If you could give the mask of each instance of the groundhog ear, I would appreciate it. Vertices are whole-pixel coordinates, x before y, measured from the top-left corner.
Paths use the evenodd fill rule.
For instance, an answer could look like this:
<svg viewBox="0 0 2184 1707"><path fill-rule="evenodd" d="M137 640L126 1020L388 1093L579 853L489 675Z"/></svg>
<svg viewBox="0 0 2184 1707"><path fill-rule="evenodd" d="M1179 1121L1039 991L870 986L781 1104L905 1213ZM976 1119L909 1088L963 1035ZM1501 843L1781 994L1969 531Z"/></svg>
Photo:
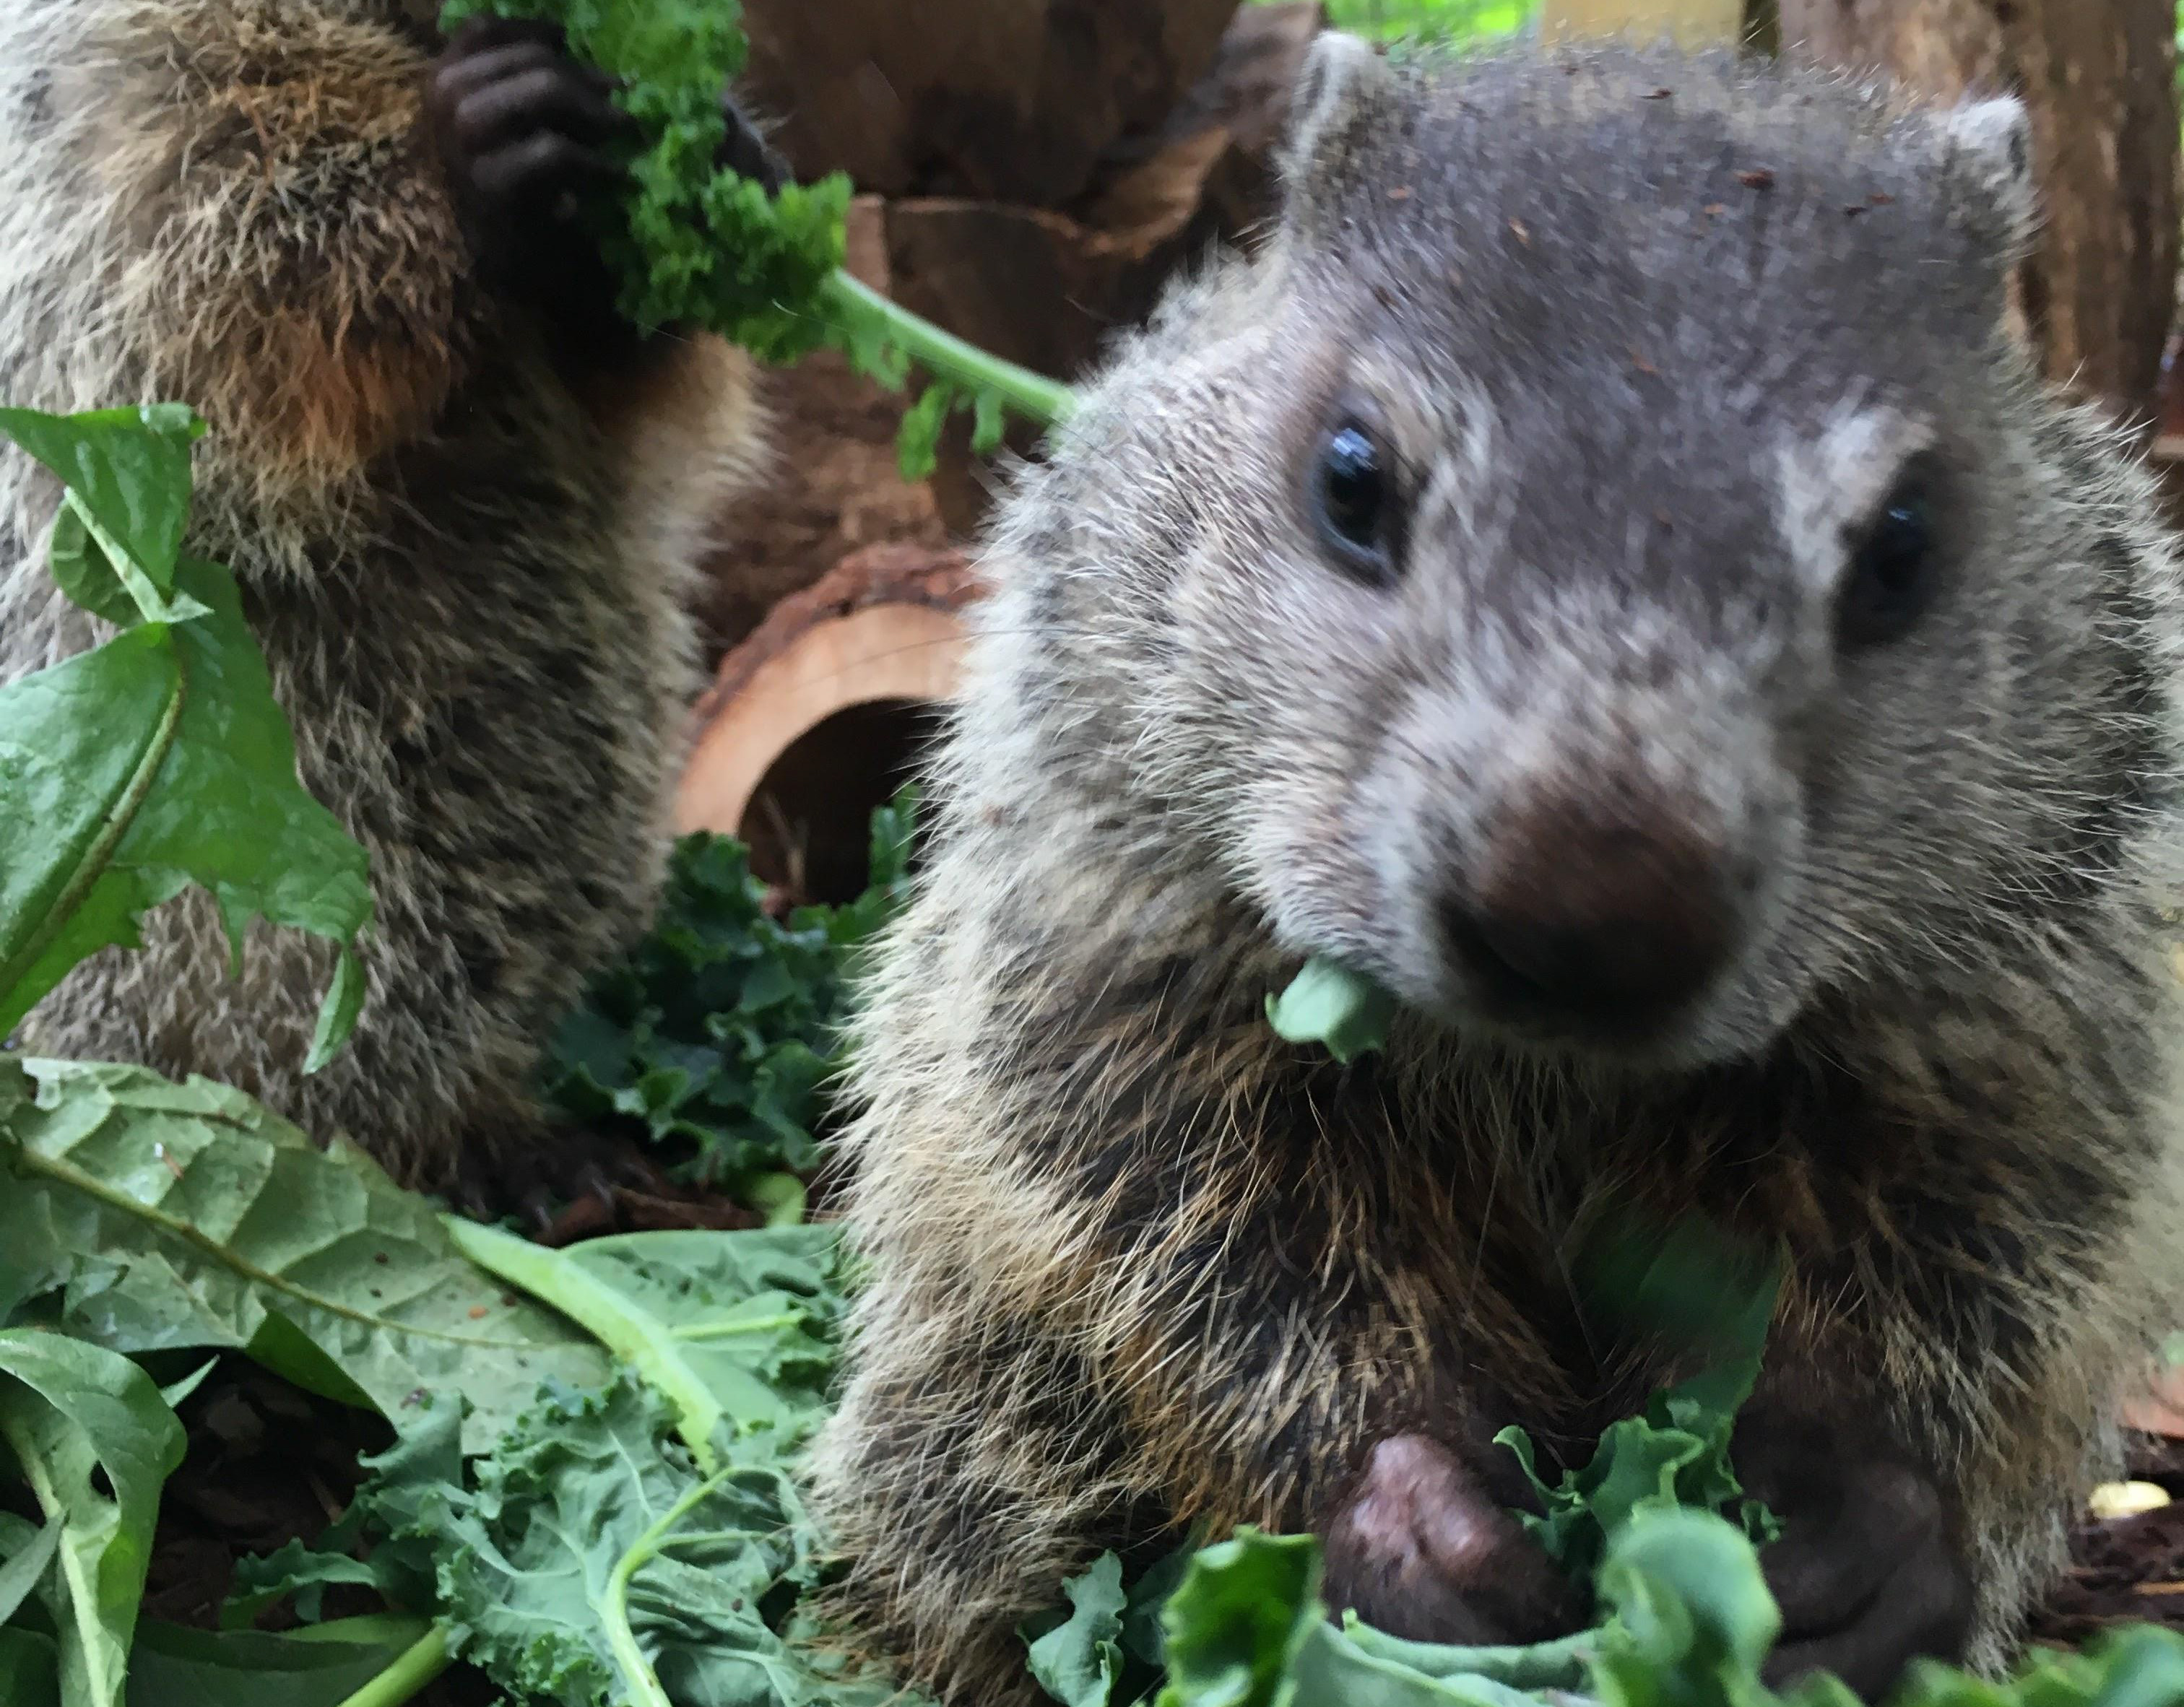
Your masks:
<svg viewBox="0 0 2184 1707"><path fill-rule="evenodd" d="M1977 200L1992 237L2012 263L2021 257L2032 243L2037 220L2037 188L2033 170L2031 125L2026 107L2014 96L1965 101L1943 114L1940 122L1950 170Z"/></svg>
<svg viewBox="0 0 2184 1707"><path fill-rule="evenodd" d="M1309 212L1318 197L1328 192L1346 175L1343 168L1376 118L1394 77L1384 58L1366 41L1348 33L1326 30L1313 40L1292 92L1287 138L1279 157L1287 209L1292 220Z"/></svg>

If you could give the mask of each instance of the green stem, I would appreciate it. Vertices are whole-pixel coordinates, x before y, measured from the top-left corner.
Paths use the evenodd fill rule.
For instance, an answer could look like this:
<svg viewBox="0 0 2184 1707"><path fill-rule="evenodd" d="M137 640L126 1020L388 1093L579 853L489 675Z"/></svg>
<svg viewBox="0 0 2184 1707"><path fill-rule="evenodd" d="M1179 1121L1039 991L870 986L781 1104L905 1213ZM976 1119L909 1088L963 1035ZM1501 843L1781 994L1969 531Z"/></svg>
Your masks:
<svg viewBox="0 0 2184 1707"><path fill-rule="evenodd" d="M106 1649L100 1640L98 1586L91 1575L92 1563L80 1549L67 1546L65 1532L58 1553L60 1574L68 1591L68 1614L75 1627L78 1647L95 1700L116 1699L121 1679L108 1676L103 1661ZM36 1450L36 1441L25 1430L0 1417L0 1437L12 1452L48 1524L64 1531L70 1515L48 1465Z"/></svg>
<svg viewBox="0 0 2184 1707"><path fill-rule="evenodd" d="M26 937L10 950L0 942L0 1009L6 1009L9 994L34 966L87 898L148 796L176 741L187 687L177 666L175 688L136 768L113 804L98 833L50 906L29 915L35 920Z"/></svg>
<svg viewBox="0 0 2184 1707"><path fill-rule="evenodd" d="M716 1460L710 1439L723 1414L721 1406L685 1364L671 1334L566 1255L488 1226L450 1215L442 1219L457 1248L479 1266L555 1307L593 1335L616 1358L632 1365L676 1406L678 1431L702 1471L710 1471Z"/></svg>
<svg viewBox="0 0 2184 1707"><path fill-rule="evenodd" d="M340 1707L402 1707L449 1668L453 1661L445 1625L437 1623L429 1632L398 1657L393 1665L340 1704Z"/></svg>
<svg viewBox="0 0 2184 1707"><path fill-rule="evenodd" d="M775 1332L806 1324L811 1318L803 1311L790 1311L706 1326L689 1327L679 1330L677 1337L685 1343L695 1344Z"/></svg>
<svg viewBox="0 0 2184 1707"><path fill-rule="evenodd" d="M890 342L925 370L969 389L994 392L1017 413L1048 428L1067 418L1076 401L1072 388L997 357L946 331L862 284L845 271L837 270L822 287L822 297L837 316L845 321L877 321L884 325Z"/></svg>
<svg viewBox="0 0 2184 1707"><path fill-rule="evenodd" d="M673 1707L640 1650L627 1615L628 1587L638 1569L660 1550L661 1544L676 1524L718 1487L731 1471L723 1468L687 1491L618 1557L602 1593L599 1609L602 1626L632 1699L638 1707Z"/></svg>

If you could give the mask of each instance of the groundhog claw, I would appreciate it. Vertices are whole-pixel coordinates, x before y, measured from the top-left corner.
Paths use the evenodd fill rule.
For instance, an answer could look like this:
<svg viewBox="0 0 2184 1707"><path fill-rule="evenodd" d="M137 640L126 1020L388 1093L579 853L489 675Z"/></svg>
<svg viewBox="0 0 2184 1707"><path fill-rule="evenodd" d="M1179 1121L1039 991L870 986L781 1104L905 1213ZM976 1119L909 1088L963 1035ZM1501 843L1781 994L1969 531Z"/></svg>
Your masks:
<svg viewBox="0 0 2184 1707"><path fill-rule="evenodd" d="M1326 1599L1336 1613L1352 1609L1373 1627L1409 1639L1468 1643L1490 1643L1545 1639L1574 1627L1575 1610L1568 1585L1546 1555L1448 1448L1420 1434L1386 1437L1373 1448L1359 1482L1325 1526Z"/></svg>

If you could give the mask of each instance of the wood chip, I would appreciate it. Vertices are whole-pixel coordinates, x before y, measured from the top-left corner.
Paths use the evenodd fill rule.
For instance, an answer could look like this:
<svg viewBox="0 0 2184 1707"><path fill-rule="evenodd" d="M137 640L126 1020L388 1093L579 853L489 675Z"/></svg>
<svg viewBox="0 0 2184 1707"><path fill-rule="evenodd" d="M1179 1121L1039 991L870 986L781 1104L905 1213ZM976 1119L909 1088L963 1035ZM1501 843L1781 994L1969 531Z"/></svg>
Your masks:
<svg viewBox="0 0 2184 1707"><path fill-rule="evenodd" d="M2106 1521L2159 1509L2171 1503L2167 1491L2157 1484L2139 1481L2106 1483L2094 1488L2088 1498L2088 1509L2095 1517Z"/></svg>
<svg viewBox="0 0 2184 1707"><path fill-rule="evenodd" d="M1531 241L1530 234L1526 225L1520 220L1513 217L1507 222L1509 229L1518 242L1528 247Z"/></svg>
<svg viewBox="0 0 2184 1707"><path fill-rule="evenodd" d="M1667 87L1659 87L1650 92L1641 98L1651 101L1657 101L1672 98L1672 91Z"/></svg>
<svg viewBox="0 0 2184 1707"><path fill-rule="evenodd" d="M1392 202L1401 202L1409 199L1413 194L1412 187L1407 186L1398 186L1390 188L1386 192L1387 199Z"/></svg>
<svg viewBox="0 0 2184 1707"><path fill-rule="evenodd" d="M1747 187L1757 190L1772 189L1775 182L1775 174L1771 169L1755 168L1738 171L1736 175L1739 182Z"/></svg>

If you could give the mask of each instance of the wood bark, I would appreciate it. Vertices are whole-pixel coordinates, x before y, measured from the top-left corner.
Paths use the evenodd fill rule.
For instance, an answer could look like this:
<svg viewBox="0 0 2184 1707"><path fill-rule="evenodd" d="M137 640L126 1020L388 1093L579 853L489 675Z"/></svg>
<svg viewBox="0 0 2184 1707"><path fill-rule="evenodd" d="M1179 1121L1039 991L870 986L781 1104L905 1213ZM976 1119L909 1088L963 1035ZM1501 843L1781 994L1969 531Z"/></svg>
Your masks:
<svg viewBox="0 0 2184 1707"><path fill-rule="evenodd" d="M1158 125L1212 64L1240 0L748 0L745 14L751 47L748 86L760 108L780 119L776 140L801 177L844 169L862 189L888 195L937 193L1056 207L1083 192L1105 151L1126 135Z"/></svg>
<svg viewBox="0 0 2184 1707"><path fill-rule="evenodd" d="M1786 53L1859 72L1884 71L1938 103L1983 93L2013 92L2026 101L2032 120L2044 224L2035 252L2015 279L2014 308L2048 373L2137 425L2156 416L2161 353L2173 319L2179 240L2179 138L2174 8L2164 0L1779 0L1780 40Z"/></svg>
<svg viewBox="0 0 2184 1707"><path fill-rule="evenodd" d="M713 685L694 711L694 742L681 781L677 809L677 831L712 830L758 843L771 826L751 822L754 803L774 777L776 791L793 792L796 779L775 776L784 754L831 720L867 706L937 706L953 698L965 635L958 614L981 591L971 564L963 553L880 544L853 553L806 589L777 603L764 622L723 659ZM815 755L802 767L822 789L839 783L842 754ZM861 859L863 813L879 800L857 803L855 855Z"/></svg>

